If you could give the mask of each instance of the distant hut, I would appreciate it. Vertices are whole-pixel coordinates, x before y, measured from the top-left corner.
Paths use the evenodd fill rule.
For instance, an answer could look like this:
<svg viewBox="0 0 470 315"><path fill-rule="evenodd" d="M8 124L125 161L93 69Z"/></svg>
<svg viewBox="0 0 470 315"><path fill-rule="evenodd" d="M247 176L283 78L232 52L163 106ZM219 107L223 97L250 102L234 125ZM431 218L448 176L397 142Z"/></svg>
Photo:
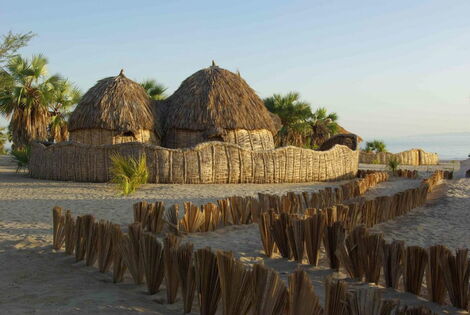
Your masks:
<svg viewBox="0 0 470 315"><path fill-rule="evenodd" d="M182 82L181 86L164 102L167 114L165 121L165 146L172 148L189 147L205 141L223 141L237 144L244 148L257 150L274 148L273 135L277 134L277 125L270 113L255 92L240 76L217 66L213 63L211 67L198 71Z"/></svg>
<svg viewBox="0 0 470 315"><path fill-rule="evenodd" d="M127 78L121 69L121 73L115 77L109 77L101 80L84 95L69 119L69 124L70 140L82 143L98 145L103 144L115 144L129 142L139 142L156 144L160 144L160 140L158 130L158 121L154 116L150 100L147 94L141 85Z"/></svg>

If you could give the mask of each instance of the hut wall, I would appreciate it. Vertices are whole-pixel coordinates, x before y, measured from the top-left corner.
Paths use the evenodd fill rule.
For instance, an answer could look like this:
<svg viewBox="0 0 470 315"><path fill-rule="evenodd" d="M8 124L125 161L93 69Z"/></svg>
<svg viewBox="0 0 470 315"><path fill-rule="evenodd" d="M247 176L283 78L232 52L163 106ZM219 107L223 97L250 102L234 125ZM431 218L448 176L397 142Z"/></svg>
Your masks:
<svg viewBox="0 0 470 315"><path fill-rule="evenodd" d="M117 152L124 155L137 157L145 153L149 172L149 183L175 183L198 184L231 183L272 183L305 182L339 180L354 177L358 168L358 151L354 151L345 146L338 145L327 151L316 151L295 147L286 147L263 151L246 150L237 145L221 142L207 142L188 149L169 149L148 144L138 143L126 143L114 145L90 145L72 142L64 142L47 146L37 143L33 143L30 164L30 172L33 177L45 179L90 182L104 182L109 181L110 154Z"/></svg>
<svg viewBox="0 0 470 315"><path fill-rule="evenodd" d="M106 144L117 144L129 142L135 142L150 143L158 145L161 143L158 138L153 131L147 130L139 130L133 134L135 136L124 136L122 133L115 131L103 129L81 129L79 130L71 131L69 136L69 140L72 141L87 144L99 145Z"/></svg>
<svg viewBox="0 0 470 315"><path fill-rule="evenodd" d="M439 162L439 156L435 153L429 153L424 151L420 149L414 149L394 154L389 152L380 152L378 153L361 151L359 157L359 162L366 164L387 164L392 159L397 159L400 164L405 165L411 165L415 166L422 165L437 165Z"/></svg>
<svg viewBox="0 0 470 315"><path fill-rule="evenodd" d="M274 142L272 133L268 130L264 129L256 130L247 130L243 129L231 130L227 130L225 135L219 139L211 138L213 139L208 139L204 131L198 131L178 129L169 129L165 137L165 146L171 148L185 148L192 147L198 144L209 141L222 141L237 144L243 148L251 150L267 150L274 149Z"/></svg>

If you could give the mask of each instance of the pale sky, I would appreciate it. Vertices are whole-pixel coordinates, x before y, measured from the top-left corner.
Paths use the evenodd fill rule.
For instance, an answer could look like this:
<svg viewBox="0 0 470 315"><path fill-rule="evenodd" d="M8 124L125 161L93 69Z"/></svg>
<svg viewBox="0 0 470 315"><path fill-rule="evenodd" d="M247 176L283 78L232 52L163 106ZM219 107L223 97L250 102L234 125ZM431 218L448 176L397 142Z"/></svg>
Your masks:
<svg viewBox="0 0 470 315"><path fill-rule="evenodd" d="M239 72L262 98L275 93L299 92L314 107L323 106L338 113L343 126L367 139L374 138L450 132L470 132L470 0L431 1L244 1L62 1L8 1L0 7L0 33L33 31L39 35L20 52L27 57L41 52L49 58L51 73L60 73L74 82L85 92L101 78L116 75L124 68L127 76L135 80L155 78L168 87L171 94L187 76L210 64L213 58L220 67ZM6 125L5 119L0 119L0 125Z"/></svg>

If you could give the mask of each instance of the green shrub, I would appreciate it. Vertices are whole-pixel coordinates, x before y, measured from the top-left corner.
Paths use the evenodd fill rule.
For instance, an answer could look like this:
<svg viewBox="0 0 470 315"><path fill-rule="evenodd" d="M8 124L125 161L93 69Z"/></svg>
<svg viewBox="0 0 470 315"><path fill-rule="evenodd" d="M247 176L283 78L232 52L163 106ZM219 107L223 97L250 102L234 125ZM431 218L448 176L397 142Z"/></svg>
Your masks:
<svg viewBox="0 0 470 315"><path fill-rule="evenodd" d="M391 158L388 162L387 166L388 166L389 169L394 175L396 171L397 171L400 164L397 158Z"/></svg>
<svg viewBox="0 0 470 315"><path fill-rule="evenodd" d="M16 149L11 151L11 153L15 162L17 163L17 167L16 171L17 173L21 171L22 170L28 170L28 168L30 157L31 154L30 147L26 147L23 149Z"/></svg>
<svg viewBox="0 0 470 315"><path fill-rule="evenodd" d="M370 152L374 151L375 153L382 152L387 152L386 146L384 142L379 140L373 140L375 141L366 142L366 146L363 151Z"/></svg>
<svg viewBox="0 0 470 315"><path fill-rule="evenodd" d="M140 185L147 183L148 177L148 171L146 161L146 155L141 155L138 159L131 157L125 157L119 154L115 154L111 156L112 165L110 170L112 177L111 181L116 184L118 189L122 195L128 195L136 191L137 187L138 189Z"/></svg>

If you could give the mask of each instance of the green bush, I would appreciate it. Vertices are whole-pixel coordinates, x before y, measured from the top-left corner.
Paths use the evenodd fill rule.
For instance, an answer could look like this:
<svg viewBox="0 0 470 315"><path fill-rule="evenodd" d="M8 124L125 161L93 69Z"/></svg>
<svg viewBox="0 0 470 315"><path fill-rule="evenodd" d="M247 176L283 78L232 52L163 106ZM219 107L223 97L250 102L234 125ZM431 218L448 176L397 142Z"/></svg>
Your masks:
<svg viewBox="0 0 470 315"><path fill-rule="evenodd" d="M110 170L112 177L111 181L116 184L118 189L122 195L128 195L136 191L137 187L138 189L140 185L147 183L148 177L148 171L146 161L146 155L141 155L138 159L131 157L125 157L119 154L115 154L111 156L112 165Z"/></svg>
<svg viewBox="0 0 470 315"><path fill-rule="evenodd" d="M387 152L386 146L384 142L379 140L372 140L374 141L366 142L366 146L363 151L370 152L374 151L375 153L382 152Z"/></svg>
<svg viewBox="0 0 470 315"><path fill-rule="evenodd" d="M388 163L387 165L389 169L394 175L396 171L397 171L400 164L398 160L396 158L392 158L388 161Z"/></svg>
<svg viewBox="0 0 470 315"><path fill-rule="evenodd" d="M11 151L11 153L15 162L17 163L17 167L16 171L17 173L21 171L22 170L28 170L28 168L30 157L31 154L30 147L26 147L23 149L16 149Z"/></svg>

